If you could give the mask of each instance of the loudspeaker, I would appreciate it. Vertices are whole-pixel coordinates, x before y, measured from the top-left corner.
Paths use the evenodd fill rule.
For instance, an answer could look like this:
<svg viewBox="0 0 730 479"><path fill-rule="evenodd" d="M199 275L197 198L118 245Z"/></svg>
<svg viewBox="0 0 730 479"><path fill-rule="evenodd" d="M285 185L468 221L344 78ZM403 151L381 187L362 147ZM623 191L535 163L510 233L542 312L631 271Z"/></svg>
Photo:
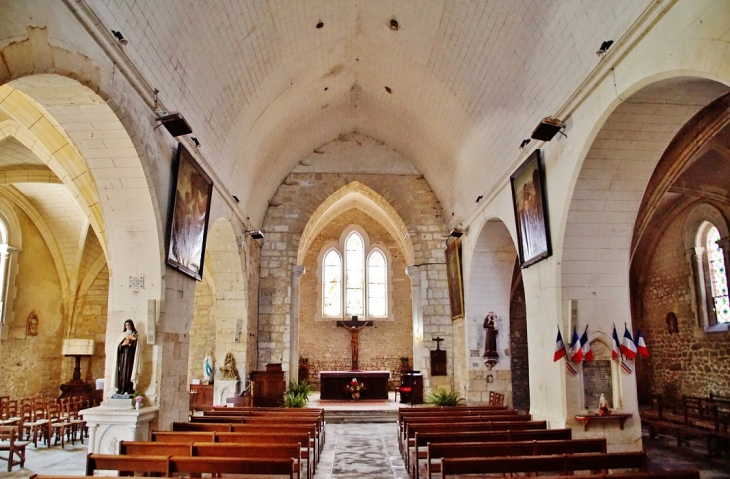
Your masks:
<svg viewBox="0 0 730 479"><path fill-rule="evenodd" d="M240 329L240 322L237 318L235 321L234 332L234 343L239 343Z"/></svg>
<svg viewBox="0 0 730 479"><path fill-rule="evenodd" d="M147 345L154 345L156 341L156 299L148 299L148 315L146 325L146 329Z"/></svg>

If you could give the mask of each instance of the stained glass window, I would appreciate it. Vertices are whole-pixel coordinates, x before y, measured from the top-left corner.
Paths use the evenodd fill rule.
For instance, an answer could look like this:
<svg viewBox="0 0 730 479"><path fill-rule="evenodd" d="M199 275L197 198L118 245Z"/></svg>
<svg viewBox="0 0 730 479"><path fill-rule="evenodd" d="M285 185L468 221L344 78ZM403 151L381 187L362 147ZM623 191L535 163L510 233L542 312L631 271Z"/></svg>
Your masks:
<svg viewBox="0 0 730 479"><path fill-rule="evenodd" d="M345 258L346 304L346 312L347 316L360 315L364 315L364 252L363 241L359 234L353 232L348 237L345 244L346 252Z"/></svg>
<svg viewBox="0 0 730 479"><path fill-rule="evenodd" d="M711 287L717 321L720 323L726 323L730 322L730 304L728 300L728 288L725 263L722 249L716 242L721 238L717 228L713 226L708 232L706 246L711 282Z"/></svg>
<svg viewBox="0 0 730 479"><path fill-rule="evenodd" d="M323 288L323 315L333 317L341 317L342 311L342 263L341 258L338 252L334 250L330 250L325 256L324 261Z"/></svg>
<svg viewBox="0 0 730 479"><path fill-rule="evenodd" d="M376 249L370 255L368 259L368 314L371 316L383 317L387 315L386 290L386 263L384 254Z"/></svg>

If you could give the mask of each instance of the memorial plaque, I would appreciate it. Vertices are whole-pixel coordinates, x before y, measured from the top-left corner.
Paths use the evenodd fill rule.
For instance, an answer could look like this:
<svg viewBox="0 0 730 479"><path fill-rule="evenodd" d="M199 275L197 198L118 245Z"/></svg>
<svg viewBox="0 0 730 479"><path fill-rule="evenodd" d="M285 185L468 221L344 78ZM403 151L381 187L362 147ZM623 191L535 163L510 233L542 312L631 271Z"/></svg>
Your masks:
<svg viewBox="0 0 730 479"><path fill-rule="evenodd" d="M583 368L584 392L584 408L591 410L599 410L599 401L601 394L604 394L610 408L613 409L612 398L613 398L612 391L611 364L611 360L596 360L596 361L584 363Z"/></svg>

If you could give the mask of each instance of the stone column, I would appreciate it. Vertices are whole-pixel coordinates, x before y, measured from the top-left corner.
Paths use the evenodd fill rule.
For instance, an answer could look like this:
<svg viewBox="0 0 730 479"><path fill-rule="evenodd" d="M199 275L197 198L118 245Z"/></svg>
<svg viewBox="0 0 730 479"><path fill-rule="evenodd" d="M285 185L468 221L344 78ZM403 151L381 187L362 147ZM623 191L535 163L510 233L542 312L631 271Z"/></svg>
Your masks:
<svg viewBox="0 0 730 479"><path fill-rule="evenodd" d="M421 276L420 267L416 266L407 266L406 273L409 277L411 281L412 291L412 310L413 332L413 370L423 370L421 353L423 340L423 321L421 301Z"/></svg>
<svg viewBox="0 0 730 479"><path fill-rule="evenodd" d="M708 289L707 290L704 262L705 264L705 248L701 247L695 247L687 250L693 279L691 283L692 289L696 288L695 297L698 319L701 327L709 323L709 315L712 314L708 311L706 298Z"/></svg>
<svg viewBox="0 0 730 479"><path fill-rule="evenodd" d="M307 271L304 265L296 265L292 267L291 278L290 311L289 315L290 319L290 338L289 379L292 383L298 381L298 361L299 357L298 340L299 339L298 328L300 297L300 283L302 275Z"/></svg>

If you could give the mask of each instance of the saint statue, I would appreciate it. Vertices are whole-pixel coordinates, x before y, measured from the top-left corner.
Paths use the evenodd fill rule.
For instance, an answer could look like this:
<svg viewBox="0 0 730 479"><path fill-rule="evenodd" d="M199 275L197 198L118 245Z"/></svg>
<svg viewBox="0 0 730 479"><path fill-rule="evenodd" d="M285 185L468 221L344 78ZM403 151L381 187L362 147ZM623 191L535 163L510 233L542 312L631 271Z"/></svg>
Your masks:
<svg viewBox="0 0 730 479"><path fill-rule="evenodd" d="M124 329L117 339L116 363L115 372L114 383L118 394L126 395L130 395L134 393L137 379L140 348L138 340L138 333L132 320L128 318L124 323Z"/></svg>
<svg viewBox="0 0 730 479"><path fill-rule="evenodd" d="M235 362L235 358L231 352L227 352L224 362L224 366L219 369L223 374L222 379L227 380L233 380L238 379L238 373Z"/></svg>
<svg viewBox="0 0 730 479"><path fill-rule="evenodd" d="M213 367L212 352L207 352L204 358L203 363L203 384L212 384Z"/></svg>
<svg viewBox="0 0 730 479"><path fill-rule="evenodd" d="M483 326L485 330L485 352L483 357L488 358L498 358L497 345L496 341L498 330L496 330L494 322L496 318L496 316L491 310L484 320Z"/></svg>

